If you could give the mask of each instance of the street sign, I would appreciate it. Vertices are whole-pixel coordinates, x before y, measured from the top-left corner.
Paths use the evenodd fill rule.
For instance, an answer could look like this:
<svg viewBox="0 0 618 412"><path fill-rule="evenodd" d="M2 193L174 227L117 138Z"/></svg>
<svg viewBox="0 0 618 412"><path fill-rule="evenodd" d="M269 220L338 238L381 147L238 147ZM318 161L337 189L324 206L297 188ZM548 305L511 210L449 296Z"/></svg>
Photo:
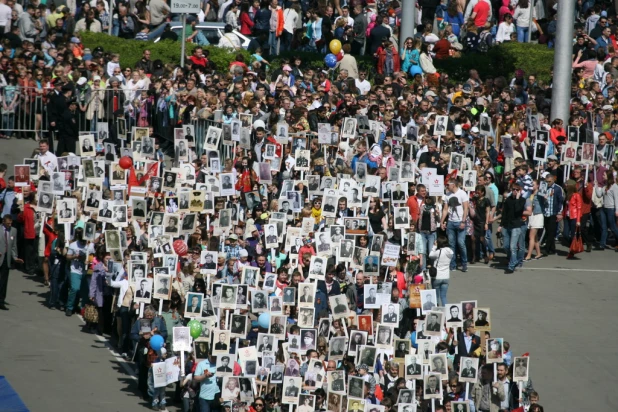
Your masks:
<svg viewBox="0 0 618 412"><path fill-rule="evenodd" d="M171 5L171 13L199 13L200 9L200 4L201 4L200 0L172 0Z"/></svg>

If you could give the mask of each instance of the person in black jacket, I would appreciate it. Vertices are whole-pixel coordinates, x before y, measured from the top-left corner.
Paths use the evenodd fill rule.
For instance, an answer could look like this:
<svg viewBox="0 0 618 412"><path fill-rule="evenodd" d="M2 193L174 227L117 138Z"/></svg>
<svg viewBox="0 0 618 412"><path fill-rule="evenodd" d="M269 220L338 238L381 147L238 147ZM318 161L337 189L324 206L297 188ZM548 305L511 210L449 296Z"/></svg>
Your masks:
<svg viewBox="0 0 618 412"><path fill-rule="evenodd" d="M58 80L53 83L55 89L49 93L48 96L47 112L49 124L49 130L56 133L60 130L60 126L62 122L62 117L64 112L67 107L67 102L68 98L67 95L70 96L70 87L66 90L64 89L65 83L58 79ZM53 151L53 145L50 140L50 151Z"/></svg>
<svg viewBox="0 0 618 412"><path fill-rule="evenodd" d="M481 338L475 334L476 331L473 320L469 319L464 322L463 332L458 332L456 339L452 343L449 349L451 355L456 353L455 350L457 347L457 354L455 355L454 366L455 370L459 370L460 358L463 357L474 357L473 354L481 345ZM469 343L469 349L467 348Z"/></svg>
<svg viewBox="0 0 618 412"><path fill-rule="evenodd" d="M376 25L370 32L368 40L370 47L369 52L370 50L371 55L375 55L377 49L381 46L384 39L388 40L391 35L390 29L383 24L386 19L388 25L388 17L384 16L378 16L376 20Z"/></svg>
<svg viewBox="0 0 618 412"><path fill-rule="evenodd" d="M62 119L58 138L57 153L61 154L65 152L70 153L76 153L76 143L78 139L79 129L77 107L77 102L74 100L70 100L67 107L62 115Z"/></svg>
<svg viewBox="0 0 618 412"><path fill-rule="evenodd" d="M518 254L519 248L525 248L525 245L520 245L520 232L524 223L522 218L525 209L526 199L522 197L522 189L520 185L516 183L512 185L511 194L505 199L502 212L502 226L497 230L500 231L504 228L503 234L504 238L504 248L507 252L507 257L510 253L508 267L505 272L507 274L512 274L519 262Z"/></svg>

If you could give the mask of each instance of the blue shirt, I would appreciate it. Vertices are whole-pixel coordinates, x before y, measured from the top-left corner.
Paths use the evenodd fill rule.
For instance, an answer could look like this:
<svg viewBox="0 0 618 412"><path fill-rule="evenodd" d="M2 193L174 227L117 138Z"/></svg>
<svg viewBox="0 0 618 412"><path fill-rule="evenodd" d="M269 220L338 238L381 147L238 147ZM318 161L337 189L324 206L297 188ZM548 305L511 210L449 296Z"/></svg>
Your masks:
<svg viewBox="0 0 618 412"><path fill-rule="evenodd" d="M213 374L213 376L205 379L200 382L200 391L199 398L206 400L213 400L220 391L218 386L214 375L216 371L215 365L211 365L208 360L202 360L197 366L195 371L194 376L203 376L206 370Z"/></svg>

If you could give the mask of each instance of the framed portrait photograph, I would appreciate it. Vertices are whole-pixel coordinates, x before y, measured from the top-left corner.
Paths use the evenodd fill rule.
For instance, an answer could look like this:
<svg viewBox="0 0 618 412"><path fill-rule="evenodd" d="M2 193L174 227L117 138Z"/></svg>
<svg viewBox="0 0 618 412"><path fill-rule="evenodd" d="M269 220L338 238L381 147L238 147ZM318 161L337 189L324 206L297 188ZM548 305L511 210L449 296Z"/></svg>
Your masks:
<svg viewBox="0 0 618 412"><path fill-rule="evenodd" d="M423 333L428 336L441 336L442 332L442 328L444 316L444 312L436 310L439 308L435 308L434 311L428 311L424 312L425 316L425 321Z"/></svg>
<svg viewBox="0 0 618 412"><path fill-rule="evenodd" d="M328 392L327 397L327 411L334 412L340 412L342 411L343 401L343 395L333 392Z"/></svg>
<svg viewBox="0 0 618 412"><path fill-rule="evenodd" d="M285 337L285 330L286 320L285 316L271 316L270 320L269 329L269 334L272 334L274 337L284 339Z"/></svg>
<svg viewBox="0 0 618 412"><path fill-rule="evenodd" d="M173 333L173 346L175 350L180 351L185 351L190 352L193 348L191 344L191 339L189 327L172 327Z"/></svg>
<svg viewBox="0 0 618 412"><path fill-rule="evenodd" d="M229 354L230 350L229 351L230 345L230 331L218 329L214 331L214 344L212 347L212 351L213 355L224 355Z"/></svg>
<svg viewBox="0 0 618 412"><path fill-rule="evenodd" d="M422 358L415 354L405 355L405 379L418 379L422 376L423 372Z"/></svg>
<svg viewBox="0 0 618 412"><path fill-rule="evenodd" d="M403 339L395 339L394 344L395 352L394 357L400 359L405 359L405 357L411 353L411 343L409 340Z"/></svg>
<svg viewBox="0 0 618 412"><path fill-rule="evenodd" d="M488 363L498 363L503 362L504 358L504 342L502 338L491 338L486 340L486 358Z"/></svg>
<svg viewBox="0 0 618 412"><path fill-rule="evenodd" d="M477 381L478 377L478 368L479 358L467 357L461 357L460 359L459 380L463 382L469 382L473 383Z"/></svg>
<svg viewBox="0 0 618 412"><path fill-rule="evenodd" d="M205 140L204 141L204 146L209 149L216 150L222 133L222 129L211 125L208 128Z"/></svg>
<svg viewBox="0 0 618 412"><path fill-rule="evenodd" d="M77 207L76 206L76 198L65 198L57 200L57 207L56 207L58 223L74 223L76 220Z"/></svg>
<svg viewBox="0 0 618 412"><path fill-rule="evenodd" d="M358 329L362 331L366 331L369 335L373 335L373 321L371 315L357 315L357 323Z"/></svg>
<svg viewBox="0 0 618 412"><path fill-rule="evenodd" d="M397 327L399 322L399 309L397 304L391 303L381 305L381 315L382 313L381 322L382 324Z"/></svg>
<svg viewBox="0 0 618 412"><path fill-rule="evenodd" d="M329 359L342 359L346 351L346 337L340 336L342 337L335 337L330 340L328 348L329 350Z"/></svg>
<svg viewBox="0 0 618 412"><path fill-rule="evenodd" d="M472 300L474 301L462 301L461 303L462 315L462 320L464 321L468 319L474 319L474 309L477 305L477 300Z"/></svg>
<svg viewBox="0 0 618 412"><path fill-rule="evenodd" d="M394 207L394 229L405 229L410 227L410 218L409 209L406 205L405 207Z"/></svg>
<svg viewBox="0 0 618 412"><path fill-rule="evenodd" d="M315 312L315 307L299 307L299 313L298 326L304 328L314 328Z"/></svg>
<svg viewBox="0 0 618 412"><path fill-rule="evenodd" d="M37 196L37 211L42 212L48 214L52 214L54 205L54 197L53 193L49 192L39 192Z"/></svg>
<svg viewBox="0 0 618 412"><path fill-rule="evenodd" d="M300 391L302 384L302 377L287 377L287 376L283 378L283 385L282 404L298 404L299 400Z"/></svg>
<svg viewBox="0 0 618 412"><path fill-rule="evenodd" d="M422 312L434 310L437 305L437 297L435 288L430 290L421 290L420 293Z"/></svg>
<svg viewBox="0 0 618 412"><path fill-rule="evenodd" d="M316 291L316 283L306 283L305 282L298 284L299 295L298 298L298 307L314 307L315 303L314 298Z"/></svg>
<svg viewBox="0 0 618 412"><path fill-rule="evenodd" d="M222 309L235 309L236 307L237 290L238 286L236 285L230 285L224 284L222 287L222 293L219 307Z"/></svg>
<svg viewBox="0 0 618 412"><path fill-rule="evenodd" d="M202 305L204 297L204 293L188 292L185 303L185 317L196 318L201 317L202 309Z"/></svg>
<svg viewBox="0 0 618 412"><path fill-rule="evenodd" d="M360 345L360 352L357 348L357 356L358 360L357 364L366 364L369 368L369 373L373 372L376 363L377 351L377 347L365 345Z"/></svg>
<svg viewBox="0 0 618 412"><path fill-rule="evenodd" d="M434 132L433 134L440 136L445 136L447 131L448 120L448 116L436 116L436 122L434 128Z"/></svg>
<svg viewBox="0 0 618 412"><path fill-rule="evenodd" d="M171 295L171 284L172 282L171 275L155 274L154 281L153 297L157 299L169 300Z"/></svg>
<svg viewBox="0 0 618 412"><path fill-rule="evenodd" d="M332 392L344 394L346 393L345 375L344 371L337 370L333 371L327 371L327 379L329 392Z"/></svg>
<svg viewBox="0 0 618 412"><path fill-rule="evenodd" d="M547 142L543 141L537 140L534 145L534 151L533 160L538 161L545 162L547 159Z"/></svg>
<svg viewBox="0 0 618 412"><path fill-rule="evenodd" d="M438 353L429 355L429 368L430 372L437 373L441 374L442 379L448 379L448 365L446 355L446 353Z"/></svg>
<svg viewBox="0 0 618 412"><path fill-rule="evenodd" d="M357 351L359 350L361 346L368 344L368 331L355 330L350 332L350 339L348 345L348 355L356 355Z"/></svg>
<svg viewBox="0 0 618 412"><path fill-rule="evenodd" d="M316 350L317 338L317 333L316 329L301 329L300 335L301 337L301 350L303 351L312 350Z"/></svg>
<svg viewBox="0 0 618 412"><path fill-rule="evenodd" d="M388 348L392 347L393 343L394 335L394 327L382 324L379 324L377 328L377 337L375 341L375 346L382 348Z"/></svg>
<svg viewBox="0 0 618 412"><path fill-rule="evenodd" d="M354 118L348 117L344 119L343 125L341 131L341 138L344 139L354 139L356 135L357 121L356 117Z"/></svg>
<svg viewBox="0 0 618 412"><path fill-rule="evenodd" d="M394 204L404 204L407 199L407 184L405 183L401 184L398 182L392 184L390 191L389 189L390 198L385 200L390 201Z"/></svg>
<svg viewBox="0 0 618 412"><path fill-rule="evenodd" d="M152 298L152 286L153 278L135 278L135 284L134 301L140 303L150 303Z"/></svg>
<svg viewBox="0 0 618 412"><path fill-rule="evenodd" d="M527 382L529 378L529 365L530 357L515 357L513 360L513 381L518 382Z"/></svg>
<svg viewBox="0 0 618 412"><path fill-rule="evenodd" d="M403 389L399 391L399 394L397 399L397 403L400 404L407 404L413 402L414 398L413 393L411 389Z"/></svg>
<svg viewBox="0 0 618 412"><path fill-rule="evenodd" d="M337 319L347 317L349 316L349 309L347 303L347 298L342 295L337 295L333 296L329 296L329 303L333 313L333 319Z"/></svg>
<svg viewBox="0 0 618 412"><path fill-rule="evenodd" d="M188 161L188 154L189 152L188 143L186 139L179 139L174 141L174 145L175 155L176 160L185 162Z"/></svg>
<svg viewBox="0 0 618 412"><path fill-rule="evenodd" d="M440 373L429 372L423 376L424 390L424 399L442 399L443 395L443 391L441 382L442 380Z"/></svg>
<svg viewBox="0 0 618 412"><path fill-rule="evenodd" d="M583 143L582 146L581 163L586 164L593 165L595 161L595 156L596 152L595 145L592 143Z"/></svg>
<svg viewBox="0 0 618 412"><path fill-rule="evenodd" d="M475 307L473 311L474 315L473 314L475 328L480 331L490 331L491 329L490 308L477 308Z"/></svg>
<svg viewBox="0 0 618 412"><path fill-rule="evenodd" d="M253 289L251 295L251 312L265 312L268 310L267 305L268 301L266 293L264 291L258 290Z"/></svg>
<svg viewBox="0 0 618 412"><path fill-rule="evenodd" d="M451 411L454 412L470 412L470 406L469 402L465 401L463 402L451 402Z"/></svg>
<svg viewBox="0 0 618 412"><path fill-rule="evenodd" d="M446 309L447 313L446 314L446 328L452 328L457 329L455 328L463 327L463 320L461 315L462 311L461 308L461 304L457 303L452 304L447 304Z"/></svg>
<svg viewBox="0 0 618 412"><path fill-rule="evenodd" d="M461 171L462 169L464 156L463 155L458 153L452 152L450 155L449 171L456 170Z"/></svg>

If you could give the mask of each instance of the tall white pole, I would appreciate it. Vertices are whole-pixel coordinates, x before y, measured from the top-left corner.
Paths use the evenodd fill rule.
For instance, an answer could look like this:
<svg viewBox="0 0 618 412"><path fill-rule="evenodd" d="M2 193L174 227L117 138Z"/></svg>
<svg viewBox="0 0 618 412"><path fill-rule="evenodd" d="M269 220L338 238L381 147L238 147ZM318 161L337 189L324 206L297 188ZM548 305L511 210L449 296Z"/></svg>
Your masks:
<svg viewBox="0 0 618 412"><path fill-rule="evenodd" d="M571 93L572 59L573 19L575 11L575 0L561 0L558 4L558 14L554 61L554 75L552 87L551 120L558 118L567 123L569 116L569 108Z"/></svg>
<svg viewBox="0 0 618 412"><path fill-rule="evenodd" d="M185 56L185 52L186 44L185 46L186 40L186 13L182 13L182 34L181 55L181 60L180 64L182 69L184 69Z"/></svg>

